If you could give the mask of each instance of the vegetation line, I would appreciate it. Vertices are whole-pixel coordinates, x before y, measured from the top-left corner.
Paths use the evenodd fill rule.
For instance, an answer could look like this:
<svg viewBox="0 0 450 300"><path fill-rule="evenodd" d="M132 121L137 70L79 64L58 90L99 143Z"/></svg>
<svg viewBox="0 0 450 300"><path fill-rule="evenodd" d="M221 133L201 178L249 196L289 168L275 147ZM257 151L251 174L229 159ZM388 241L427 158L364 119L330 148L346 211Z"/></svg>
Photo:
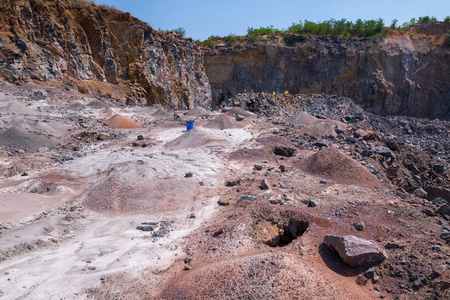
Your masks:
<svg viewBox="0 0 450 300"><path fill-rule="evenodd" d="M424 16L426 17L413 18L408 22L399 25L397 19L392 20L390 26L386 27L383 19L367 20L358 19L354 22L343 19L338 20L332 19L318 23L307 20L294 23L286 29L278 29L273 26L254 28L250 26L247 30L247 37L252 41L256 41L260 35L274 35L286 33L297 34L328 35L363 38L365 37L376 38L382 36L389 30L402 30L407 29L416 24L430 22L439 22L435 17ZM211 36L201 43L205 46L211 47L218 42L218 36ZM232 43L240 40L235 34L230 34L222 39L224 43ZM450 16L447 16L443 22L450 22Z"/></svg>

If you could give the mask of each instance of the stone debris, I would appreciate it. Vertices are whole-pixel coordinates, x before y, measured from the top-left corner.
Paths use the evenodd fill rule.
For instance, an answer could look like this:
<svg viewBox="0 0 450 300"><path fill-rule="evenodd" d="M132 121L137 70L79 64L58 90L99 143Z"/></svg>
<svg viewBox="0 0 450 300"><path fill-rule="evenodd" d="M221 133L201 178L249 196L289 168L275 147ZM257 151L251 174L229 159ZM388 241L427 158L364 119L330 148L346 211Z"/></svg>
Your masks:
<svg viewBox="0 0 450 300"><path fill-rule="evenodd" d="M324 238L324 242L327 247L334 251L336 251L346 264L352 267L378 264L388 257L386 253L379 245L372 241L359 238L351 235L347 236L342 236L326 235Z"/></svg>
<svg viewBox="0 0 450 300"><path fill-rule="evenodd" d="M276 146L274 152L277 156L278 155L286 157L292 157L294 154L296 150L293 148L282 146Z"/></svg>

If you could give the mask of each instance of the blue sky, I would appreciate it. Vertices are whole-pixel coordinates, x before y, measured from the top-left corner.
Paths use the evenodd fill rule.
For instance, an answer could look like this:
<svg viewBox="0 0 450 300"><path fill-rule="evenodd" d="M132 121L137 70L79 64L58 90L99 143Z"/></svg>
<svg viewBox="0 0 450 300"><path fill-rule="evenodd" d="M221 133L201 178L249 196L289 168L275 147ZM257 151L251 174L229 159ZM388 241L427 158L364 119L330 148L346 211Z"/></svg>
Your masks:
<svg viewBox="0 0 450 300"><path fill-rule="evenodd" d="M375 1L353 0L311 0L307 1L267 0L190 0L96 0L96 4L110 4L123 11L129 12L134 16L146 22L156 29L173 29L182 26L186 31L186 35L195 39L204 40L212 35L225 36L231 33L238 35L245 35L248 27L256 27L272 25L277 28L286 28L294 22L307 19L316 22L332 18L339 19L344 18L353 21L359 18L364 19L372 19L383 18L387 26L394 18L398 19L400 24L414 17L425 16L436 16L440 21L450 14L450 0L381 0Z"/></svg>

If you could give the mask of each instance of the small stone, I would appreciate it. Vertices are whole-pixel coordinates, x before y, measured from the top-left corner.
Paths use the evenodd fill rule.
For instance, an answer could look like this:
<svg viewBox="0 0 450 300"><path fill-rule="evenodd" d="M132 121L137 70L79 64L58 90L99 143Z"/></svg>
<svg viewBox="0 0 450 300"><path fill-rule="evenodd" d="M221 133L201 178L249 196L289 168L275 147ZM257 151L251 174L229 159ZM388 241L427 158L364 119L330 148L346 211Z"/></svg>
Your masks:
<svg viewBox="0 0 450 300"><path fill-rule="evenodd" d="M226 206L230 204L231 200L231 196L227 195L220 197L219 201L219 205Z"/></svg>
<svg viewBox="0 0 450 300"><path fill-rule="evenodd" d="M225 232L223 228L222 228L218 229L218 230L214 232L213 237L216 237L224 233Z"/></svg>
<svg viewBox="0 0 450 300"><path fill-rule="evenodd" d="M254 165L254 169L257 170L262 170L263 168L263 166L261 165Z"/></svg>
<svg viewBox="0 0 450 300"><path fill-rule="evenodd" d="M91 270L96 270L96 267L94 266L88 266L88 269Z"/></svg>
<svg viewBox="0 0 450 300"><path fill-rule="evenodd" d="M22 173L21 176L24 177L29 175L29 174L25 172L26 173Z"/></svg>
<svg viewBox="0 0 450 300"><path fill-rule="evenodd" d="M437 214L431 210L427 208L425 209L423 209L423 211L426 215L434 217L435 216L437 216Z"/></svg>
<svg viewBox="0 0 450 300"><path fill-rule="evenodd" d="M376 147L375 148L375 152L383 156L385 156L395 158L395 154L388 148L383 146L378 146Z"/></svg>
<svg viewBox="0 0 450 300"><path fill-rule="evenodd" d="M100 277L100 280L103 282L107 281L106 280L106 276L104 275Z"/></svg>
<svg viewBox="0 0 450 300"><path fill-rule="evenodd" d="M379 276L375 274L372 279L372 282L373 284L378 283L378 282L380 278Z"/></svg>
<svg viewBox="0 0 450 300"><path fill-rule="evenodd" d="M426 191L421 188L419 188L414 191L414 195L417 197L424 198L426 198L428 194Z"/></svg>
<svg viewBox="0 0 450 300"><path fill-rule="evenodd" d="M245 119L245 117L243 115L237 114L235 118L237 122L238 121L241 121Z"/></svg>
<svg viewBox="0 0 450 300"><path fill-rule="evenodd" d="M433 247L432 245L432 250L435 251L440 252L441 251L441 247L438 245L434 245Z"/></svg>
<svg viewBox="0 0 450 300"><path fill-rule="evenodd" d="M41 153L49 151L49 148L47 147L41 147L41 149L40 147L38 151Z"/></svg>
<svg viewBox="0 0 450 300"><path fill-rule="evenodd" d="M288 168L284 165L280 165L279 168L281 172L287 172L288 170Z"/></svg>
<svg viewBox="0 0 450 300"><path fill-rule="evenodd" d="M354 222L353 225L354 226L356 230L361 231L365 230L364 229L364 223L361 221L357 222Z"/></svg>
<svg viewBox="0 0 450 300"><path fill-rule="evenodd" d="M368 283L368 279L362 275L361 274L359 275L358 276L356 280L356 283L359 285L364 286Z"/></svg>
<svg viewBox="0 0 450 300"><path fill-rule="evenodd" d="M450 207L446 204L442 205L436 212L437 214L444 215L450 215Z"/></svg>
<svg viewBox="0 0 450 300"><path fill-rule="evenodd" d="M321 179L320 182L322 184L326 184L327 182L327 180L325 179Z"/></svg>
<svg viewBox="0 0 450 300"><path fill-rule="evenodd" d="M243 201L250 201L252 202L257 200L257 196L247 195L243 195L238 199L237 203L239 203Z"/></svg>
<svg viewBox="0 0 450 300"><path fill-rule="evenodd" d="M313 199L309 200L309 201L307 206L310 207L316 207L320 204L320 200L318 199Z"/></svg>
<svg viewBox="0 0 450 300"><path fill-rule="evenodd" d="M191 270L192 267L190 265L186 264L185 264L183 269L186 270Z"/></svg>
<svg viewBox="0 0 450 300"><path fill-rule="evenodd" d="M110 138L110 136L102 133L103 134L99 134L97 138L99 140L109 140Z"/></svg>
<svg viewBox="0 0 450 300"><path fill-rule="evenodd" d="M138 135L137 138L138 141L143 140L144 140L144 139L143 135Z"/></svg>
<svg viewBox="0 0 450 300"><path fill-rule="evenodd" d="M270 188L270 183L267 179L263 179L261 182L260 186L261 190L269 190Z"/></svg>
<svg viewBox="0 0 450 300"><path fill-rule="evenodd" d="M398 243L391 242L387 242L387 244L385 246L386 249L404 249L405 247L405 246L397 244Z"/></svg>
<svg viewBox="0 0 450 300"><path fill-rule="evenodd" d="M376 272L376 269L372 267L372 268L367 269L364 274L365 277L369 279L372 279L374 276Z"/></svg>
<svg viewBox="0 0 450 300"><path fill-rule="evenodd" d="M440 237L442 239L446 241L450 240L450 232L445 232L441 234Z"/></svg>
<svg viewBox="0 0 450 300"><path fill-rule="evenodd" d="M413 288L418 289L420 288L425 284L426 280L427 279L421 278L418 279L413 282Z"/></svg>
<svg viewBox="0 0 450 300"><path fill-rule="evenodd" d="M358 142L358 139L354 137L350 136L346 138L346 142L350 144L354 144Z"/></svg>
<svg viewBox="0 0 450 300"><path fill-rule="evenodd" d="M293 194L285 193L283 195L286 201L293 201L295 200L295 196Z"/></svg>
<svg viewBox="0 0 450 300"><path fill-rule="evenodd" d="M239 185L241 184L241 180L231 180L226 182L226 186L232 187L233 186Z"/></svg>
<svg viewBox="0 0 450 300"><path fill-rule="evenodd" d="M189 178L193 176L193 173L192 172L188 172L185 174L185 178Z"/></svg>
<svg viewBox="0 0 450 300"><path fill-rule="evenodd" d="M431 202L433 205L440 206L443 204L446 204L447 202L447 201L439 197L434 198Z"/></svg>
<svg viewBox="0 0 450 300"><path fill-rule="evenodd" d="M156 225L140 225L142 226L137 226L136 229L139 230L147 232L151 231L155 231L154 230L156 227Z"/></svg>
<svg viewBox="0 0 450 300"><path fill-rule="evenodd" d="M315 146L320 147L328 147L328 143L326 141L322 140L321 140L317 142L316 141Z"/></svg>
<svg viewBox="0 0 450 300"><path fill-rule="evenodd" d="M270 197L268 201L272 204L277 204L281 203L281 194L277 194L273 195L272 197Z"/></svg>
<svg viewBox="0 0 450 300"><path fill-rule="evenodd" d="M196 218L196 217L195 213L190 213L189 218L189 219Z"/></svg>
<svg viewBox="0 0 450 300"><path fill-rule="evenodd" d="M282 146L276 146L274 150L274 154L286 157L292 157L294 154L296 150L293 148Z"/></svg>
<svg viewBox="0 0 450 300"><path fill-rule="evenodd" d="M288 186L286 183L282 182L279 183L279 184L281 188L287 188Z"/></svg>
<svg viewBox="0 0 450 300"><path fill-rule="evenodd" d="M200 181L199 184L200 186L204 186L206 184L202 181Z"/></svg>
<svg viewBox="0 0 450 300"><path fill-rule="evenodd" d="M337 134L343 133L344 131L341 127L337 125L334 129Z"/></svg>
<svg viewBox="0 0 450 300"><path fill-rule="evenodd" d="M438 173L442 173L445 169L444 165L434 165L433 168L434 171Z"/></svg>

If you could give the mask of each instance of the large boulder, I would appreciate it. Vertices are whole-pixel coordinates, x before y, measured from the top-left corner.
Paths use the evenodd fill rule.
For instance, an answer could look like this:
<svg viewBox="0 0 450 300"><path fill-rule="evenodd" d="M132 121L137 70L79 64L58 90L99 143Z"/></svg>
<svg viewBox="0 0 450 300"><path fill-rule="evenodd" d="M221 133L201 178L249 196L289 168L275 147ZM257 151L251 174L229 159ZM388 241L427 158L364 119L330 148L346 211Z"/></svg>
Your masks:
<svg viewBox="0 0 450 300"><path fill-rule="evenodd" d="M327 247L334 251L336 251L346 264L352 267L367 265L374 265L381 262L387 258L386 252L376 243L372 241L359 238L351 235L347 236L342 236L326 235L324 238L324 242Z"/></svg>

